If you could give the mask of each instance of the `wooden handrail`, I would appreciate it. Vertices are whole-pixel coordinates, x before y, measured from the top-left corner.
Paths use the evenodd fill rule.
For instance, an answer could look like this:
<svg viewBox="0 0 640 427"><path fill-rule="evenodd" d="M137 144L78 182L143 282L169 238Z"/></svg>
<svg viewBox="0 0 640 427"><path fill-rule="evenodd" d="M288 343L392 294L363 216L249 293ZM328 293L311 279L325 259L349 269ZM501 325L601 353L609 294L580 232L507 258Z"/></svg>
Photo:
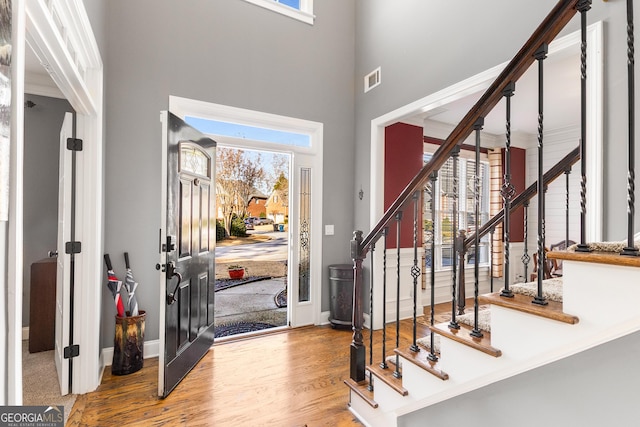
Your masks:
<svg viewBox="0 0 640 427"><path fill-rule="evenodd" d="M441 146L437 149L432 158L418 173L404 189L362 241L360 248L360 256L364 257L372 243L376 241L382 231L407 201L411 200L412 195L421 188L433 172L439 170L449 157L451 152L456 145L463 142L471 133L474 125L480 117L485 117L501 99L503 90L509 83L517 81L535 60L534 53L544 43L549 44L566 25L577 12L576 5L581 0L560 0L524 45L477 102L454 129Z"/></svg>
<svg viewBox="0 0 640 427"><path fill-rule="evenodd" d="M578 146L569 153L562 159L544 174L544 182L546 186L564 173L568 168L576 163L580 158L580 147ZM511 203L510 212L512 212L525 204L525 202L530 200L537 195L537 180L516 197ZM494 227L502 221L504 217L504 209L502 209L478 229L480 239L489 232ZM475 237L475 233L464 240L464 248L469 247L474 241Z"/></svg>

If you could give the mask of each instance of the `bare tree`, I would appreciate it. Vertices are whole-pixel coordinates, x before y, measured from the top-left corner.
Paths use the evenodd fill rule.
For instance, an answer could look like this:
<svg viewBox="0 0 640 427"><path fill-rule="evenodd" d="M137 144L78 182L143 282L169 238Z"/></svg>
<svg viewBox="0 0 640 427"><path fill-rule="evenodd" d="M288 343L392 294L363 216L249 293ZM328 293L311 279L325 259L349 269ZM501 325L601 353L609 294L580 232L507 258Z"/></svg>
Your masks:
<svg viewBox="0 0 640 427"><path fill-rule="evenodd" d="M233 216L244 217L246 214L250 196L255 192L255 188L264 180L265 174L259 154L255 159L249 158L244 151L221 147L217 149L216 169L217 202L223 216L225 229L230 235Z"/></svg>

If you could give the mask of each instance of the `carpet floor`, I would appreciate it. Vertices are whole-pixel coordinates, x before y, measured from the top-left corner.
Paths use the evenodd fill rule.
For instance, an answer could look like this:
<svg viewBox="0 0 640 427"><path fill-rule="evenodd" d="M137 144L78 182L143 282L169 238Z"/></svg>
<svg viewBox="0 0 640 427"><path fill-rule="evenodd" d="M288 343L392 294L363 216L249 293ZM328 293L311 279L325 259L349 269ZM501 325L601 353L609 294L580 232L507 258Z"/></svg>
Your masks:
<svg viewBox="0 0 640 427"><path fill-rule="evenodd" d="M55 366L53 350L35 353L29 353L28 348L28 340L23 340L22 345L23 383L23 405L32 406L64 406L64 410L65 424L67 420L77 396L73 394L61 396L57 373Z"/></svg>

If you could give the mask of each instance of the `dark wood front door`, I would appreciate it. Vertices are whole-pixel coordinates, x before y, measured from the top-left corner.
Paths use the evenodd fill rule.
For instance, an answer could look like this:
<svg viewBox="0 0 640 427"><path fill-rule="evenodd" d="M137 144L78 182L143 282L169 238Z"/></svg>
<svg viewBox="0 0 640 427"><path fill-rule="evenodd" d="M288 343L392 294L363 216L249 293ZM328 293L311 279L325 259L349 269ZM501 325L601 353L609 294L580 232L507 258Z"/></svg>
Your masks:
<svg viewBox="0 0 640 427"><path fill-rule="evenodd" d="M163 198L166 202L161 240L161 266L164 273L164 292L161 298L161 324L164 317L164 340L161 336L159 384L159 396L166 397L208 351L214 340L215 228L215 141L201 134L171 113L163 113L164 130L163 177L166 186L163 190Z"/></svg>

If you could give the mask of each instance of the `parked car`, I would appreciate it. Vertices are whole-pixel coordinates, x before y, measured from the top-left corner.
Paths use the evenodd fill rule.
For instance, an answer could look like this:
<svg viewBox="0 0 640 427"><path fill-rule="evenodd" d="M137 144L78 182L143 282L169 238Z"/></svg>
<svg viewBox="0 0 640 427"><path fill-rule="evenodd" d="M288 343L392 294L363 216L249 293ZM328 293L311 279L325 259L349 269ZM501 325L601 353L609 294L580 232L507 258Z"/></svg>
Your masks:
<svg viewBox="0 0 640 427"><path fill-rule="evenodd" d="M247 230L255 230L253 221L250 220L250 218L246 218L244 221L246 231Z"/></svg>
<svg viewBox="0 0 640 427"><path fill-rule="evenodd" d="M253 221L254 225L266 225L273 224L274 221L272 219L268 218L257 218Z"/></svg>

